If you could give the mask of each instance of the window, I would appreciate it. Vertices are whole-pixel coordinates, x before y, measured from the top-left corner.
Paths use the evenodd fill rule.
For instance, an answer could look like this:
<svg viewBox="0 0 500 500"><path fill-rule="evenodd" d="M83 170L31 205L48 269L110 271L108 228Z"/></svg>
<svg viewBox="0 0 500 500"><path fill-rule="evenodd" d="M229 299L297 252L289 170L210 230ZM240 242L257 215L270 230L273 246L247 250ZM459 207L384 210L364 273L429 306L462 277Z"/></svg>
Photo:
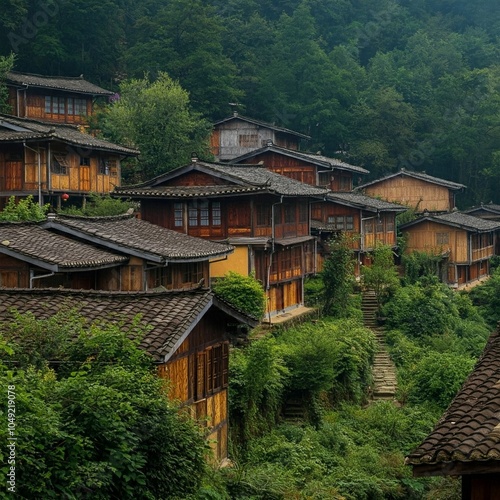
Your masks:
<svg viewBox="0 0 500 500"><path fill-rule="evenodd" d="M183 204L181 203L174 203L174 226L177 227L183 227Z"/></svg>
<svg viewBox="0 0 500 500"><path fill-rule="evenodd" d="M436 233L436 244L439 245L448 245L449 243L449 233Z"/></svg>
<svg viewBox="0 0 500 500"><path fill-rule="evenodd" d="M80 156L80 166L90 166L90 157L86 156Z"/></svg>
<svg viewBox="0 0 500 500"><path fill-rule="evenodd" d="M290 204L286 204L285 206L284 204L284 223L287 224L291 224L296 222L295 206Z"/></svg>
<svg viewBox="0 0 500 500"><path fill-rule="evenodd" d="M335 229L340 230L354 230L354 220L353 216L328 216L328 223L334 226Z"/></svg>
<svg viewBox="0 0 500 500"><path fill-rule="evenodd" d="M69 162L65 155L59 154L53 154L51 164L51 172L55 174L64 175L68 175L69 171Z"/></svg>
<svg viewBox="0 0 500 500"><path fill-rule="evenodd" d="M109 175L109 163L107 159L101 157L99 160L99 166L98 173L102 175Z"/></svg>
<svg viewBox="0 0 500 500"><path fill-rule="evenodd" d="M182 270L181 274L182 284L198 284L202 280L203 276L203 263L199 262L193 263L187 263L182 265Z"/></svg>
<svg viewBox="0 0 500 500"><path fill-rule="evenodd" d="M384 221L381 217L377 218L376 227L376 232L379 233L383 233L384 231Z"/></svg>
<svg viewBox="0 0 500 500"><path fill-rule="evenodd" d="M172 279L172 268L168 266L166 267L162 267L154 268L149 271L149 275L148 286L151 288L156 288L162 286L168 289L171 289L173 284Z"/></svg>
<svg viewBox="0 0 500 500"><path fill-rule="evenodd" d="M374 228L373 224L373 220L368 220L364 221L364 226L365 232L366 234L370 234L373 233Z"/></svg>
<svg viewBox="0 0 500 500"><path fill-rule="evenodd" d="M340 190L343 191L350 191L352 188L351 177L347 176L341 176L340 179Z"/></svg>
<svg viewBox="0 0 500 500"><path fill-rule="evenodd" d="M85 99L77 98L67 98L68 110L68 115L87 115L87 103Z"/></svg>
<svg viewBox="0 0 500 500"><path fill-rule="evenodd" d="M65 114L65 100L63 97L45 96L45 113L52 114Z"/></svg>
<svg viewBox="0 0 500 500"><path fill-rule="evenodd" d="M271 207L268 205L259 204L258 206L257 204L257 226L270 226L271 224Z"/></svg>
<svg viewBox="0 0 500 500"><path fill-rule="evenodd" d="M202 399L223 389L228 386L228 361L229 347L227 342L208 347L204 352L199 352L189 361L195 361L196 365L193 371L196 375L194 400L198 400Z"/></svg>
<svg viewBox="0 0 500 500"><path fill-rule="evenodd" d="M299 206L299 223L306 223L308 219L308 207L306 203L301 203Z"/></svg>
<svg viewBox="0 0 500 500"><path fill-rule="evenodd" d="M393 216L389 216L389 217L386 222L386 231L389 232L394 232L394 220Z"/></svg>
<svg viewBox="0 0 500 500"><path fill-rule="evenodd" d="M242 134L238 136L239 144L240 147L251 147L258 148L258 134Z"/></svg>
<svg viewBox="0 0 500 500"><path fill-rule="evenodd" d="M204 227L211 226L221 226L221 207L220 202L198 201L189 202L188 209L188 223L190 227L195 227L200 226Z"/></svg>

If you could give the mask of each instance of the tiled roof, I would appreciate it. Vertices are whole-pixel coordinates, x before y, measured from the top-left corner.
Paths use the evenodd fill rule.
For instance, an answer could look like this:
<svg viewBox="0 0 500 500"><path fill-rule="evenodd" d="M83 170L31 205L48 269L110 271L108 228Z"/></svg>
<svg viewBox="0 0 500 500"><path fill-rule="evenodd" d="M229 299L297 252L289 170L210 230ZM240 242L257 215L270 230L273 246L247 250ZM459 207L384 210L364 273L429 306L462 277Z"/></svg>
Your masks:
<svg viewBox="0 0 500 500"><path fill-rule="evenodd" d="M267 170L264 166L216 164L213 164L207 164L211 170L222 174L227 178L234 178L254 185L267 186L268 190L273 191L277 194L288 196L295 196L299 195L308 196L318 196L326 194L328 189L312 186Z"/></svg>
<svg viewBox="0 0 500 500"><path fill-rule="evenodd" d="M36 224L22 223L10 223L0 222L0 252L22 260L26 260L41 267L56 271L74 268L97 268L120 264L127 261L128 257L120 255L56 234L51 233Z"/></svg>
<svg viewBox="0 0 500 500"><path fill-rule="evenodd" d="M450 181L443 179L431 176L422 172L411 171L402 169L400 171L375 180L358 186L357 185L356 190L361 190L365 188L395 177L402 176L410 177L432 183L441 186L446 187L452 190L459 190L464 189L467 187L461 184Z"/></svg>
<svg viewBox="0 0 500 500"><path fill-rule="evenodd" d="M430 221L460 228L467 231L478 232L490 232L500 229L500 222L491 221L459 212L452 212L439 215L426 215L408 223L401 225L400 228L402 230L425 221Z"/></svg>
<svg viewBox="0 0 500 500"><path fill-rule="evenodd" d="M468 213L469 214L482 211L489 212L500 215L500 205L489 203L487 204L482 204L479 206L470 208L470 209L464 211L464 213Z"/></svg>
<svg viewBox="0 0 500 500"><path fill-rule="evenodd" d="M500 334L498 330L491 335L480 359L456 396L434 429L420 445L406 457L406 463L414 466L414 472L418 474L419 466L427 466L425 470L453 474L453 467L456 462L465 466L473 462L495 461L499 465L500 457ZM486 470L487 464L482 467Z"/></svg>
<svg viewBox="0 0 500 500"><path fill-rule="evenodd" d="M383 212L381 211L403 212L407 210L407 207L394 203L387 202L376 198L367 196L356 192L332 192L327 195L327 200L338 203L360 208L366 210L370 211Z"/></svg>
<svg viewBox="0 0 500 500"><path fill-rule="evenodd" d="M245 117L236 113L231 116L224 119L218 121L214 123L214 127L215 126L234 120L239 120L253 124L261 127L270 129L279 132L290 134L300 138L308 139L312 138L310 136L279 126L251 118Z"/></svg>
<svg viewBox="0 0 500 500"><path fill-rule="evenodd" d="M212 294L205 290L182 292L105 292L46 289L25 290L0 289L0 331L2 322L12 319L11 310L14 309L22 313L31 312L38 319L47 318L62 310L75 309L88 321L106 320L123 324L125 331L137 315L141 315L141 324L147 325L151 328L140 343L140 347L152 355L157 362L172 354L186 335L210 306L213 300Z"/></svg>
<svg viewBox="0 0 500 500"><path fill-rule="evenodd" d="M95 217L59 216L50 220L43 226L59 232L70 234L124 253L136 255L146 259L162 263L173 261L179 262L188 261L199 261L226 255L233 251L233 247L229 245L194 237L158 226L131 216Z"/></svg>
<svg viewBox="0 0 500 500"><path fill-rule="evenodd" d="M211 291L203 289L184 291L138 292L107 292L87 290L47 289L0 289L0 333L2 329L2 322L9 322L12 318L12 309L22 313L31 312L38 320L50 317L59 311L74 309L89 322L102 321L102 320L119 323L125 331L139 314L141 324L149 327L139 345L157 361L167 361L210 307L214 306L223 311L238 322L245 323L252 327L259 323L216 298Z"/></svg>
<svg viewBox="0 0 500 500"><path fill-rule="evenodd" d="M75 146L96 150L114 152L122 154L134 156L140 154L137 150L114 144L104 140L96 138L89 134L80 132L76 126L42 122L36 120L14 117L10 115L0 114L0 142L46 141L60 141Z"/></svg>
<svg viewBox="0 0 500 500"><path fill-rule="evenodd" d="M270 193L286 196L323 196L329 191L324 188L312 186L267 170L264 166L213 163L197 161L189 165L168 172L146 182L132 186L116 189L116 193L125 194L132 196L133 194L145 196L161 196L161 190L167 189L162 196L169 197L178 193L207 193L207 195L222 194L229 194L231 189L240 189L242 193L248 192L249 189L255 192ZM200 186L193 188L187 188L183 186L171 188L164 186L168 181L193 170L200 171L219 178L226 184L220 185Z"/></svg>
<svg viewBox="0 0 500 500"><path fill-rule="evenodd" d="M78 77L46 76L12 71L7 74L7 82L11 84L49 89L68 91L81 94L110 96L114 94L113 92L106 90L83 79L83 75Z"/></svg>
<svg viewBox="0 0 500 500"><path fill-rule="evenodd" d="M262 188L254 186L228 185L217 185L215 186L161 186L152 188L130 187L117 187L114 192L121 195L132 196L159 197L158 198L166 197L171 198L175 197L182 198L196 198L214 196L219 196L239 194L250 194L262 192Z"/></svg>
<svg viewBox="0 0 500 500"><path fill-rule="evenodd" d="M258 149L235 158L230 161L233 163L237 163L244 160L247 160L264 153L269 152L277 153L286 156L307 161L323 168L327 168L343 170L357 173L368 174L369 171L361 167L352 165L337 159L324 156L320 154L301 152L277 146L273 144L271 144Z"/></svg>

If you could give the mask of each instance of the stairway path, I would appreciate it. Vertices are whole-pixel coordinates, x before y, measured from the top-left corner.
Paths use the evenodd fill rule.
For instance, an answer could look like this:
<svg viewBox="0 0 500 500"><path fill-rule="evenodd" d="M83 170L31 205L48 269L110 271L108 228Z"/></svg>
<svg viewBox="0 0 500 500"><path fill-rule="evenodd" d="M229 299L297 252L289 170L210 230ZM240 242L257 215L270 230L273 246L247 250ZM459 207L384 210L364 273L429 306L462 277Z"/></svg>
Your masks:
<svg viewBox="0 0 500 500"><path fill-rule="evenodd" d="M364 326L372 330L376 337L378 344L378 350L375 355L372 371L373 375L373 384L371 396L372 401L385 400L394 400L397 391L396 368L389 355L386 345L384 328L377 323L377 304L375 295L373 291L368 290L363 292L362 301L362 306Z"/></svg>

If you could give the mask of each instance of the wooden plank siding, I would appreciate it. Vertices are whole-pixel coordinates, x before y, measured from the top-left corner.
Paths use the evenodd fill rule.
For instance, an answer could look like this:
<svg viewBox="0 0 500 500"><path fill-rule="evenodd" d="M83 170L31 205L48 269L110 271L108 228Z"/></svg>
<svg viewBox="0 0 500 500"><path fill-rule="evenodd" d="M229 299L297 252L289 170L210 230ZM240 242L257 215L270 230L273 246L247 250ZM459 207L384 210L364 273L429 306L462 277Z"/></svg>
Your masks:
<svg viewBox="0 0 500 500"><path fill-rule="evenodd" d="M219 461L227 457L228 411L228 367L229 343L221 329L220 325L224 325L225 321L221 312L211 308L179 347L167 363L159 366L159 375L169 381L169 398L189 407L191 415L198 420L201 425L206 428L206 435L214 454L214 458Z"/></svg>
<svg viewBox="0 0 500 500"><path fill-rule="evenodd" d="M454 207L454 198L448 187L445 187L418 179L407 177L397 176L366 187L364 191L368 196L379 197L385 200L414 208L418 212L422 212L426 210L433 212L446 212L451 211Z"/></svg>
<svg viewBox="0 0 500 500"><path fill-rule="evenodd" d="M80 94L76 94L67 92L60 92L48 89L40 89L30 88L28 94L24 89L18 92L12 86L9 90L9 97L8 101L13 114L22 118L29 118L60 123L77 124L86 124L88 116L92 115L92 97ZM50 110L46 108L46 97L58 100L51 103Z"/></svg>

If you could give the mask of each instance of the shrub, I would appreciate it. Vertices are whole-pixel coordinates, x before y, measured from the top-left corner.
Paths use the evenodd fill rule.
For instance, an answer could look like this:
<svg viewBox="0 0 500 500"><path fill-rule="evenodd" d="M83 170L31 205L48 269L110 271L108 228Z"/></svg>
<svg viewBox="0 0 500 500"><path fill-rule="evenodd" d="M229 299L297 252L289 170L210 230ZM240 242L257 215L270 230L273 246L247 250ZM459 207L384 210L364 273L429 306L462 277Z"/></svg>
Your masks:
<svg viewBox="0 0 500 500"><path fill-rule="evenodd" d="M41 206L35 202L33 196L31 195L16 202L15 197L11 195L4 209L0 213L0 221L21 222L36 222L44 220L47 212L49 209L50 205L48 204Z"/></svg>
<svg viewBox="0 0 500 500"><path fill-rule="evenodd" d="M135 203L128 201L124 201L119 199L113 198L108 194L102 195L95 193L90 193L81 208L73 205L61 210L62 215L63 214L85 216L113 216L125 214L130 209L135 207Z"/></svg>
<svg viewBox="0 0 500 500"><path fill-rule="evenodd" d="M259 320L263 317L265 312L266 298L263 288L260 282L255 279L253 275L249 276L244 276L235 272L230 271L222 278L216 280L212 287L214 293L237 309Z"/></svg>

